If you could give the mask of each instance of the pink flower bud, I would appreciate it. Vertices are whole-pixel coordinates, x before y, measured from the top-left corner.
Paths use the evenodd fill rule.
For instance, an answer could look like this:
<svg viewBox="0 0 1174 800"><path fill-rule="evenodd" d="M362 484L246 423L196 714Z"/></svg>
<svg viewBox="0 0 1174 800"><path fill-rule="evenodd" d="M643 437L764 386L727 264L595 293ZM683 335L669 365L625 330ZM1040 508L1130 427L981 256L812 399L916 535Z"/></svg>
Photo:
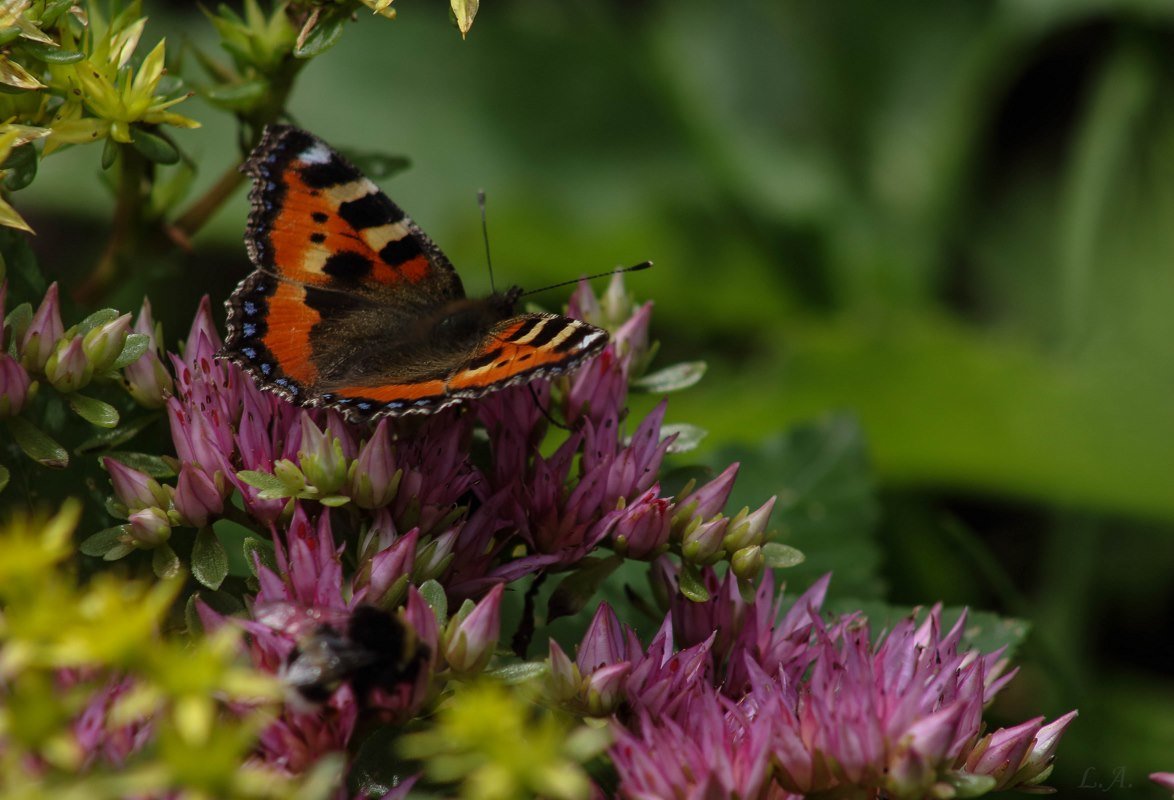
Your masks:
<svg viewBox="0 0 1174 800"><path fill-rule="evenodd" d="M308 483L324 495L334 494L345 483L347 474L347 465L341 442L331 434L322 432L306 413L301 418L302 439L298 454L301 470L305 475Z"/></svg>
<svg viewBox="0 0 1174 800"><path fill-rule="evenodd" d="M576 663L581 673L586 675L600 668L628 660L640 652L641 648L633 633L622 625L612 609L607 603L601 603L581 643L577 654Z"/></svg>
<svg viewBox="0 0 1174 800"><path fill-rule="evenodd" d="M485 668L493 654L500 634L501 602L504 592L504 584L497 584L484 599L473 608L467 603L450 621L445 632L444 656L447 662L456 673L467 674L479 672Z"/></svg>
<svg viewBox="0 0 1174 800"><path fill-rule="evenodd" d="M369 581L367 585L366 602L381 608L390 608L398 605L400 598L410 582L419 536L419 529L414 529L406 535L401 537L393 544L374 555L369 561Z"/></svg>
<svg viewBox="0 0 1174 800"><path fill-rule="evenodd" d="M453 529L431 539L417 550L413 575L413 582L420 583L430 579L440 579L453 559L453 552L460 530Z"/></svg>
<svg viewBox="0 0 1174 800"><path fill-rule="evenodd" d="M20 363L6 353L0 353L0 418L19 415L26 403L30 387L30 379L27 373Z"/></svg>
<svg viewBox="0 0 1174 800"><path fill-rule="evenodd" d="M396 496L404 471L396 468L395 452L391 446L388 419L382 419L370 440L365 443L351 468L350 481L350 495L355 504L364 509L380 508L389 504Z"/></svg>
<svg viewBox="0 0 1174 800"><path fill-rule="evenodd" d="M151 507L167 508L171 499L170 491L158 483L155 479L112 458L107 457L102 459L102 465L109 474L114 492L118 500L132 512Z"/></svg>
<svg viewBox="0 0 1174 800"><path fill-rule="evenodd" d="M1060 739L1068 726L1078 715L1078 711L1072 711L1043 726L1035 735L1031 747L1018 773L1015 777L1014 786L1034 785L1044 780L1049 776Z"/></svg>
<svg viewBox="0 0 1174 800"><path fill-rule="evenodd" d="M743 508L729 523L726 536L723 541L723 546L727 552L734 552L750 546L762 545L766 541L767 525L777 497L773 496L753 513L749 513L747 508Z"/></svg>
<svg viewBox="0 0 1174 800"><path fill-rule="evenodd" d="M1038 717L1010 728L1001 728L983 737L975 746L965 763L965 770L973 774L990 776L996 779L995 789L1007 788L1013 784L1013 779L1027 755L1036 735L1042 727L1042 717Z"/></svg>
<svg viewBox="0 0 1174 800"><path fill-rule="evenodd" d="M58 295L58 286L55 281L48 289L44 298L34 315L24 334L21 345L22 361L27 368L36 372L42 371L64 333L64 329L60 314Z"/></svg>
<svg viewBox="0 0 1174 800"><path fill-rule="evenodd" d="M735 461L718 476L700 488L690 492L678 500L672 522L675 530L683 531L692 518L710 519L722 511L729 497L739 465Z"/></svg>
<svg viewBox="0 0 1174 800"><path fill-rule="evenodd" d="M74 392L88 384L93 376L93 368L85 354L82 336L75 336L72 340L59 342L57 347L45 363L44 368L46 377L57 390L66 394Z"/></svg>
<svg viewBox="0 0 1174 800"><path fill-rule="evenodd" d="M174 507L185 523L194 527L202 527L208 524L210 518L217 517L223 512L223 499L214 482L202 468L185 462L182 467L173 498Z"/></svg>
<svg viewBox="0 0 1174 800"><path fill-rule="evenodd" d="M626 697L625 685L632 668L631 664L625 661L610 665L594 671L586 678L583 701L588 716L605 717L617 710Z"/></svg>
<svg viewBox="0 0 1174 800"><path fill-rule="evenodd" d="M550 682L551 692L556 700L566 702L574 699L579 696L582 679L578 669L565 652L554 639L549 639Z"/></svg>
<svg viewBox="0 0 1174 800"><path fill-rule="evenodd" d="M146 335L151 339L148 350L138 359L124 368L123 373L127 390L138 404L147 408L161 408L174 392L174 381L159 356L159 339L152 316L150 302L144 297L143 305L134 326L134 332Z"/></svg>
<svg viewBox="0 0 1174 800"><path fill-rule="evenodd" d="M760 546L755 545L743 548L735 552L730 559L731 569L736 576L745 580L754 580L760 576L765 566L765 557Z"/></svg>
<svg viewBox="0 0 1174 800"><path fill-rule="evenodd" d="M170 522L166 513L161 508L143 508L129 516L129 534L138 546L144 549L152 549L167 541L171 534Z"/></svg>
<svg viewBox="0 0 1174 800"><path fill-rule="evenodd" d="M653 487L634 501L631 505L619 512L610 527L610 533L617 552L633 559L648 560L661 554L666 548L670 533L669 500L657 497L657 487Z"/></svg>
<svg viewBox="0 0 1174 800"><path fill-rule="evenodd" d="M94 371L100 374L106 372L123 351L131 325L130 321L131 315L127 313L86 333L83 338L83 349Z"/></svg>
<svg viewBox="0 0 1174 800"><path fill-rule="evenodd" d="M696 516L685 530L682 542L682 555L687 561L701 565L711 564L721 559L724 554L722 543L729 519L720 515L704 523Z"/></svg>

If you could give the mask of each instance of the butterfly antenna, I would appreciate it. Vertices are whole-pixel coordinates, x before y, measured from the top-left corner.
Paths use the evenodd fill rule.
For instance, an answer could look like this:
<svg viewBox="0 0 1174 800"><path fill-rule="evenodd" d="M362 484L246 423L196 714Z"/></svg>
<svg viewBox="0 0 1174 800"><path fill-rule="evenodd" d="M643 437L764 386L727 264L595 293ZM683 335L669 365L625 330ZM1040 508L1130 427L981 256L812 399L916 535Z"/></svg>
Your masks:
<svg viewBox="0 0 1174 800"><path fill-rule="evenodd" d="M528 383L527 386L535 403L548 422L556 427L566 431L573 431L574 429L559 421L554 418L546 407L542 403L537 391L532 383Z"/></svg>
<svg viewBox="0 0 1174 800"><path fill-rule="evenodd" d="M582 280L591 280L612 275L643 270L653 267L653 261L645 261L632 266L586 276L572 280L564 281L537 289L524 292L520 296L527 296L560 287L578 283Z"/></svg>
<svg viewBox="0 0 1174 800"><path fill-rule="evenodd" d="M486 197L484 189L478 189L478 202L480 210L484 245L491 286L491 292L496 292L495 287L490 252L489 242L487 228L486 203Z"/></svg>

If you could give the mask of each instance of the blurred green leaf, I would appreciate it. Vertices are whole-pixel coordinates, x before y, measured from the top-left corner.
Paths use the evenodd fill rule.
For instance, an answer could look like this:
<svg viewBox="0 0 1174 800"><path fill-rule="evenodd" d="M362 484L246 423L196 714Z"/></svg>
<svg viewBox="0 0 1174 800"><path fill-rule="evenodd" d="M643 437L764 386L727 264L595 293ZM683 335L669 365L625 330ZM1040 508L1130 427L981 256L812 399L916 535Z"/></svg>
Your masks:
<svg viewBox="0 0 1174 800"><path fill-rule="evenodd" d="M664 424L661 428L661 435L662 439L675 434L676 438L669 446L667 453L678 454L691 451L697 448L703 439L708 435L708 431L695 425L684 423Z"/></svg>
<svg viewBox="0 0 1174 800"><path fill-rule="evenodd" d="M150 338L147 334L135 333L129 333L122 351L110 368L115 370L121 369L135 362L146 352L150 345Z"/></svg>
<svg viewBox="0 0 1174 800"><path fill-rule="evenodd" d="M129 441L159 418L155 415L146 415L126 422L110 430L101 431L77 446L74 451L80 455L99 451L124 444Z"/></svg>
<svg viewBox="0 0 1174 800"><path fill-rule="evenodd" d="M152 552L152 569L156 577L162 581L179 575L182 570L182 564L178 556L169 544L165 543L157 547Z"/></svg>
<svg viewBox="0 0 1174 800"><path fill-rule="evenodd" d="M83 554L96 557L104 557L109 551L122 546L129 526L125 525L119 525L102 530L89 536L79 545L79 549Z"/></svg>
<svg viewBox="0 0 1174 800"><path fill-rule="evenodd" d="M210 527L205 527L198 532L192 549L191 564L192 575L203 585L213 590L217 590L228 575L228 556L223 546Z"/></svg>
<svg viewBox="0 0 1174 800"><path fill-rule="evenodd" d="M878 507L875 488L861 430L855 418L842 413L799 425L784 433L770 438L757 447L724 448L713 459L715 463L742 462L729 505L755 507L771 494L779 496L769 526L781 530L782 543L798 548L806 560L788 573L788 581L809 582L829 571L834 572L832 593L862 598L880 597L880 551L874 539Z"/></svg>
<svg viewBox="0 0 1174 800"><path fill-rule="evenodd" d="M429 579L419 586L419 591L422 597L434 612L442 628L447 622L448 617L447 604L447 596L443 586L434 579Z"/></svg>
<svg viewBox="0 0 1174 800"><path fill-rule="evenodd" d="M696 566L690 563L682 563L679 575L679 587L681 592L685 597L694 602L706 602L710 596L701 579Z"/></svg>
<svg viewBox="0 0 1174 800"><path fill-rule="evenodd" d="M247 536L242 543L244 557L250 571L256 577L258 573L257 562L276 573L278 570L275 558L274 544L270 541L263 540L253 536Z"/></svg>
<svg viewBox="0 0 1174 800"><path fill-rule="evenodd" d="M0 465L0 493L6 488L10 481L11 473L4 465Z"/></svg>
<svg viewBox="0 0 1174 800"><path fill-rule="evenodd" d="M661 394L683 390L696 384L701 380L707 369L707 364L703 360L676 364L643 376L631 382L632 388L654 394Z"/></svg>
<svg viewBox="0 0 1174 800"><path fill-rule="evenodd" d="M486 677L510 685L523 683L549 673L549 666L542 662L523 662L504 666L486 671Z"/></svg>
<svg viewBox="0 0 1174 800"><path fill-rule="evenodd" d="M157 479L174 477L178 474L175 465L170 461L163 457L145 453L116 451L112 451L104 454L104 457L108 457Z"/></svg>
<svg viewBox="0 0 1174 800"><path fill-rule="evenodd" d="M105 308L94 312L85 318L73 328L73 335L83 335L105 324L114 320L119 316L119 312L115 309L111 308Z"/></svg>
<svg viewBox="0 0 1174 800"><path fill-rule="evenodd" d="M313 27L308 31L303 31L299 38L299 42L295 47L293 53L298 59L309 59L320 55L335 45L342 36L344 26L348 20L349 14L346 9L322 10Z"/></svg>
<svg viewBox="0 0 1174 800"><path fill-rule="evenodd" d="M776 542L767 542L762 547L766 567L774 569L795 567L802 563L805 559L804 553L796 548Z"/></svg>
<svg viewBox="0 0 1174 800"><path fill-rule="evenodd" d="M39 160L39 156L35 147L31 142L13 149L1 168L6 171L3 182L4 188L9 191L18 191L28 186L36 177Z"/></svg>
<svg viewBox="0 0 1174 800"><path fill-rule="evenodd" d="M579 566L563 578L551 594L547 603L547 622L578 613L596 596L599 588L625 560L622 556L614 555L602 558L589 557L580 562Z"/></svg>
<svg viewBox="0 0 1174 800"><path fill-rule="evenodd" d="M67 397L70 408L79 416L94 425L105 428L114 428L118 425L120 417L118 411L113 406L98 399L78 394L72 394Z"/></svg>
<svg viewBox="0 0 1174 800"><path fill-rule="evenodd" d="M179 163L180 155L174 144L162 135L156 134L135 125L132 135L132 144L137 151L150 161L160 164L169 165Z"/></svg>
<svg viewBox="0 0 1174 800"><path fill-rule="evenodd" d="M69 456L65 449L53 439L31 423L20 417L12 417L6 421L9 431L18 445L28 457L48 467L55 468L65 468L69 462Z"/></svg>

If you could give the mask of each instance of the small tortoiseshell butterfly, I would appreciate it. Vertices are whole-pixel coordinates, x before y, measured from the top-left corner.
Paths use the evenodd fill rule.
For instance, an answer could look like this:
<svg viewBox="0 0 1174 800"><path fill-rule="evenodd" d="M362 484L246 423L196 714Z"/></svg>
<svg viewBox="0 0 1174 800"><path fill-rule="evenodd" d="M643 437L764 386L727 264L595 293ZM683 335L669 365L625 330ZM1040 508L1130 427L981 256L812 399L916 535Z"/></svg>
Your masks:
<svg viewBox="0 0 1174 800"><path fill-rule="evenodd" d="M255 270L241 282L226 303L228 333L221 355L245 369L261 387L301 406L336 408L353 422L385 415L427 414L505 387L570 371L601 351L609 338L605 330L557 314L514 312L514 305L522 293L518 286L482 299L468 299L453 265L429 237L350 162L317 137L292 126L270 125L242 169L254 179L245 242Z"/></svg>

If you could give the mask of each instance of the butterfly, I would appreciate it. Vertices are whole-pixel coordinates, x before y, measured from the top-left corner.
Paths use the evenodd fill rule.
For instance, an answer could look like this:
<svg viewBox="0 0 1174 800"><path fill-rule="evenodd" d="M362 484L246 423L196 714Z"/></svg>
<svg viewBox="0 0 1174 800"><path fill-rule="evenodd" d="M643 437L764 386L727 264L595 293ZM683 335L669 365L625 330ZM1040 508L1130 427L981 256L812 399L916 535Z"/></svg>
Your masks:
<svg viewBox="0 0 1174 800"><path fill-rule="evenodd" d="M351 163L321 139L289 125L270 125L241 169L253 179L245 243L255 270L240 283L227 301L227 337L220 355L246 370L262 390L274 392L298 406L335 408L352 422L388 415L428 414L509 386L566 373L602 351L608 340L608 332L584 322L551 313L516 313L514 308L523 291L517 287L479 299L466 298L461 280L448 258L412 220Z"/></svg>

